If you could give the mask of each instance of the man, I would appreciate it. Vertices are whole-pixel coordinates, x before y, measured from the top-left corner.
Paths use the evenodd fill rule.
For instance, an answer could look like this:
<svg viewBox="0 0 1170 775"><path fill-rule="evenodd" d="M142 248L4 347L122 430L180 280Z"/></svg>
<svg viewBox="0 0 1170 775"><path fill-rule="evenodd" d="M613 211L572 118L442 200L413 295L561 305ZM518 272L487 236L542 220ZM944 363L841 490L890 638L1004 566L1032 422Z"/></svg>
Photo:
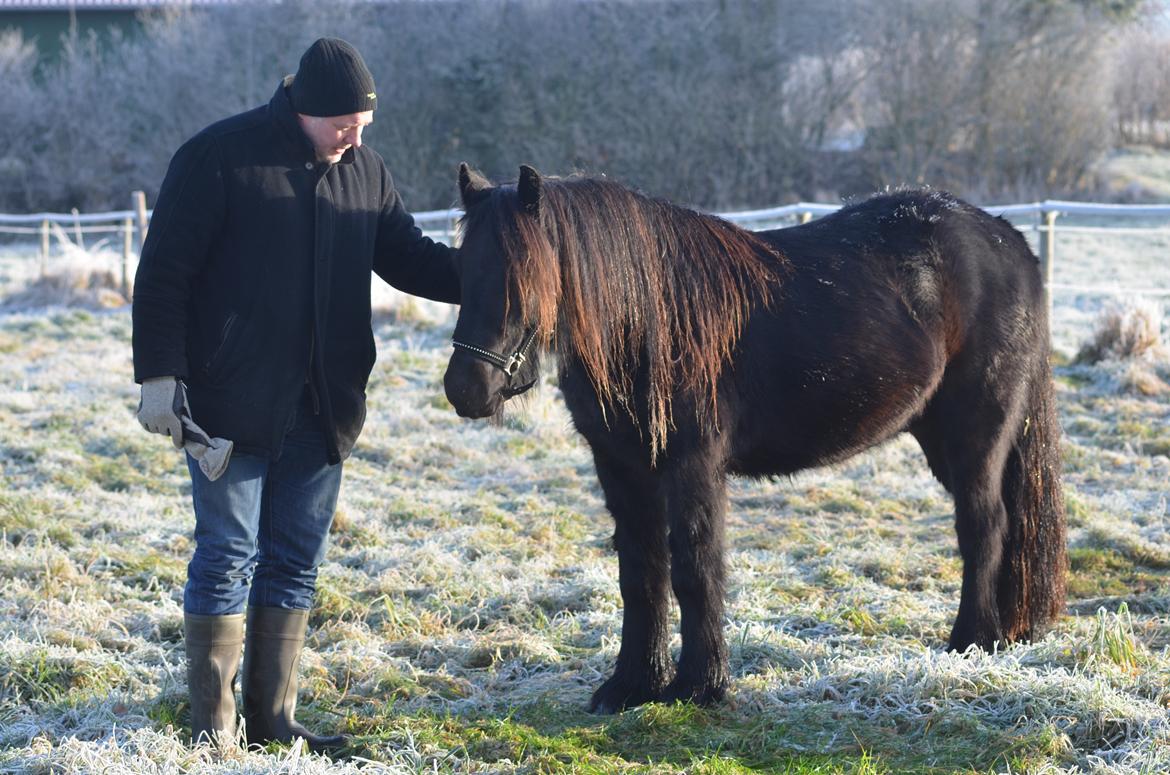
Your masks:
<svg viewBox="0 0 1170 775"><path fill-rule="evenodd" d="M341 39L319 39L305 52L295 76L285 77L267 105L213 124L182 145L172 160L158 198L136 278L133 312L134 379L142 385L138 418L147 430L168 435L177 448L184 444L183 412L209 435L234 441L234 452L224 475L211 482L189 455L196 543L184 593L184 626L193 739L215 742L235 738L234 684L243 644L242 699L249 745L303 737L314 751L344 746L344 738L313 735L295 721L297 671L309 613L340 486L342 467L364 423L366 385L375 357L370 314L371 270L402 291L453 304L460 297L453 250L423 236L405 209L381 157L361 143L377 103L373 79L358 51Z"/></svg>

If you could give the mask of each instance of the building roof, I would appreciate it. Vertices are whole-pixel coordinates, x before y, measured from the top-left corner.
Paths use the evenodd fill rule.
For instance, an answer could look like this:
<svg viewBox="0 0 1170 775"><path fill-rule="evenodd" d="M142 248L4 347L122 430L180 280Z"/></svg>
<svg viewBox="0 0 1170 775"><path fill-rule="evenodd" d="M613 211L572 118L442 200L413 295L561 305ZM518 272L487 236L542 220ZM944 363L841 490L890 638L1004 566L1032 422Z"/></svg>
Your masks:
<svg viewBox="0 0 1170 775"><path fill-rule="evenodd" d="M238 4L243 0L0 0L0 13L7 11L36 11L109 10L113 11L142 10L171 7L229 5Z"/></svg>

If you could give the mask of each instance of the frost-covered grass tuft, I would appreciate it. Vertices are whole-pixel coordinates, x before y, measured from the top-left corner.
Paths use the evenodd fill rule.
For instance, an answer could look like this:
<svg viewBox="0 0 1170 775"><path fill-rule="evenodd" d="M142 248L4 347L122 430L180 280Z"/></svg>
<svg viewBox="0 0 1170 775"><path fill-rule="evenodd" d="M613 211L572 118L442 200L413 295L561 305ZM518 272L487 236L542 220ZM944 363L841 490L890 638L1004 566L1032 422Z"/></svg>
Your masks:
<svg viewBox="0 0 1170 775"><path fill-rule="evenodd" d="M185 744L174 729L159 731L147 728L121 730L115 727L101 739L85 741L72 736L56 743L46 735L34 738L25 751L6 760L0 753L0 762L8 772L100 772L106 775L141 775L145 773L179 773L194 775L260 775L264 773L284 773L300 775L316 775L320 773L378 775L410 775L435 771L425 757L409 748L394 751L385 761L377 762L356 758L346 762L335 762L308 753L302 744L293 745L275 755L235 750L216 752L205 745L194 747Z"/></svg>
<svg viewBox="0 0 1170 775"><path fill-rule="evenodd" d="M120 307L128 304L121 285L121 256L110 248L105 239L87 248L74 244L59 227L57 233L59 245L55 254L44 263L30 255L25 261L13 260L11 255L3 266L4 282L0 283L0 312L37 310L54 307L70 307L98 310ZM129 265L126 272L131 273L134 267Z"/></svg>
<svg viewBox="0 0 1170 775"><path fill-rule="evenodd" d="M448 407L441 387L453 321L449 310L382 292L374 327L380 356L370 382L367 427L349 462L302 665L300 717L309 726L353 735L352 757L331 762L293 747L218 755L185 744L188 715L181 636L181 589L192 547L189 484L183 462L166 440L145 434L135 422L128 309L25 306L0 312L0 772L219 773L629 772L952 773L1170 772L1170 509L1170 397L1121 388L1119 360L1061 366L1056 371L1070 523L1069 611L1046 638L991 654L943 652L961 584L950 499L905 437L837 466L782 479L730 483L726 634L733 678L729 700L711 708L652 705L609 718L584 712L590 692L608 675L620 645L621 603L608 519L587 448L573 430L552 375L498 423L462 421ZM23 293L38 272L0 257L0 297ZM1069 352L1079 341L1072 326L1059 329L1057 348Z"/></svg>
<svg viewBox="0 0 1170 775"><path fill-rule="evenodd" d="M1162 336L1164 314L1162 304L1147 300L1132 300L1126 304L1109 309L1100 316L1092 340L1083 346L1077 357L1078 362L1097 363L1107 360L1137 360L1149 362L1163 361L1170 357Z"/></svg>

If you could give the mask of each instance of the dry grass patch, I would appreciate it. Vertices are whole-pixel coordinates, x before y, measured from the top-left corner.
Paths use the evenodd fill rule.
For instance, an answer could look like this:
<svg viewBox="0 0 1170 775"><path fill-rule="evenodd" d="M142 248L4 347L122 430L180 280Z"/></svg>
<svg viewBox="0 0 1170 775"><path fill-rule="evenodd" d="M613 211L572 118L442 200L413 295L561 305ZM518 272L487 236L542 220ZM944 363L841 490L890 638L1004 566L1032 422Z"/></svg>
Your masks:
<svg viewBox="0 0 1170 775"><path fill-rule="evenodd" d="M1153 301L1133 300L1125 304L1108 309L1099 318L1091 340L1083 346L1075 359L1080 362L1097 363L1106 360L1140 360L1153 361L1166 359L1168 354L1162 335L1164 313L1161 305Z"/></svg>

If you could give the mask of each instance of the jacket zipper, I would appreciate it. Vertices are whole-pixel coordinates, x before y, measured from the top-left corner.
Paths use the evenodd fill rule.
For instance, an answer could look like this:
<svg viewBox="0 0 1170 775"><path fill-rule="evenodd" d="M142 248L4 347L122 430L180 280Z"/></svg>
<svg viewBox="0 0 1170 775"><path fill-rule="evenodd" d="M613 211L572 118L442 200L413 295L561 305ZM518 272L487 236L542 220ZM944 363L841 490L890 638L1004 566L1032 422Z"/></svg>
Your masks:
<svg viewBox="0 0 1170 775"><path fill-rule="evenodd" d="M313 361L315 346L315 335L311 330L310 335L309 368L306 381L312 402L314 415L320 415L320 401L313 379Z"/></svg>
<svg viewBox="0 0 1170 775"><path fill-rule="evenodd" d="M213 365L219 358L223 351L230 335L232 329L239 315L233 312L228 317L222 329L220 342L216 349L205 363L203 369L205 373L209 373Z"/></svg>

